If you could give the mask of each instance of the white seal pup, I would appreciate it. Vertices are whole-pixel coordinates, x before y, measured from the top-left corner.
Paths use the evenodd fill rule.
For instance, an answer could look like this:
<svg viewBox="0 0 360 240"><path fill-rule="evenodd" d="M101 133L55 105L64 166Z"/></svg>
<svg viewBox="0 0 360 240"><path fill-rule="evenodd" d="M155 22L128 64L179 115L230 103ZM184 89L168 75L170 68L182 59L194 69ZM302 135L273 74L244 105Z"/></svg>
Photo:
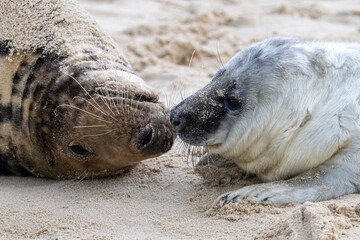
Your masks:
<svg viewBox="0 0 360 240"><path fill-rule="evenodd" d="M210 83L172 109L170 119L182 140L189 144L207 146L209 154L218 155L236 162L244 171L257 174L265 183L248 186L221 196L214 203L220 205L245 200L255 199L270 204L285 204L291 202L322 201L353 193L358 193L360 188L360 45L355 43L313 42L306 42L288 38L272 38L253 45L232 57L226 65L218 71Z"/></svg>

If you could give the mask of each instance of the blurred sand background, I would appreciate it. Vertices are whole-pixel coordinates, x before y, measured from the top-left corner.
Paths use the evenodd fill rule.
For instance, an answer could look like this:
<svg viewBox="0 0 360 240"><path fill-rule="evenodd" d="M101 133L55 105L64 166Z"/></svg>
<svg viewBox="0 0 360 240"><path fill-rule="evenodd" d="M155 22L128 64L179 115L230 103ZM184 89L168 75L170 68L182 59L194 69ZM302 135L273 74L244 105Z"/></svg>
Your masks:
<svg viewBox="0 0 360 240"><path fill-rule="evenodd" d="M282 207L265 206L254 203L243 203L231 204L220 209L212 209L211 204L218 195L258 181L255 177L244 180L227 180L223 172L215 172L210 180L195 174L191 164L186 161L178 149L174 148L167 154L155 159L146 160L130 172L118 177L86 181L56 181L45 179L0 176L0 239L229 239L360 239L360 195L350 195L334 200L317 203L293 204ZM360 41L360 2L355 0L342 1L338 0L300 1L274 0L270 1L250 0L202 0L196 1L164 0L79 0L79 2L117 42L134 68L146 82L159 92L162 101L172 107L183 96L187 96L208 82L221 64L225 62L238 51L252 43L273 36L289 36L307 40L346 41Z"/></svg>

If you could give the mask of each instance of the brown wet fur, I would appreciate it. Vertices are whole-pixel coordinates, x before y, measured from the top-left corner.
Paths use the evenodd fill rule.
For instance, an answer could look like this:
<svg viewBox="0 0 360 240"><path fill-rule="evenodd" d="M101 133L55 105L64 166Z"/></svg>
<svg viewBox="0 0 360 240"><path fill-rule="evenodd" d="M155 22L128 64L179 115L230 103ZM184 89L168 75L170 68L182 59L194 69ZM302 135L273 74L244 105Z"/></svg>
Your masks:
<svg viewBox="0 0 360 240"><path fill-rule="evenodd" d="M170 149L176 136L175 132L169 121L169 110L159 101L157 96L133 71L130 65L109 36L105 34L84 10L72 0L47 0L34 4L29 0L20 3L12 1L0 3L0 19L6 22L6 27L0 30L0 174L31 175L60 179L85 179L115 175L135 165L142 160L158 156Z"/></svg>

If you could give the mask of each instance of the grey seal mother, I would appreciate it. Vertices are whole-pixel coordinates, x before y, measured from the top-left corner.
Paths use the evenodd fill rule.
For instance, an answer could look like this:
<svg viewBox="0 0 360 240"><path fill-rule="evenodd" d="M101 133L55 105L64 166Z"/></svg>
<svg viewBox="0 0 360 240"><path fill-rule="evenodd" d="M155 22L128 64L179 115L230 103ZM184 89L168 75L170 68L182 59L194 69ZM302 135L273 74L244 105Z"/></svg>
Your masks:
<svg viewBox="0 0 360 240"><path fill-rule="evenodd" d="M256 199L271 204L283 204L291 202L320 201L334 198L347 194L358 193L360 188L360 45L355 43L309 42L286 38L272 38L253 45L237 53L224 67L220 69L209 84L173 108L171 112L171 120L181 139L189 144L207 146L209 154L220 156L234 161L245 171L256 174L267 183L248 186L221 196L214 203L221 205L236 201Z"/></svg>
<svg viewBox="0 0 360 240"><path fill-rule="evenodd" d="M0 134L0 173L10 174L43 176L58 179L79 178L83 179L116 174L144 159L157 156L169 150L176 135L169 121L169 112L159 100L156 94L136 75L111 38L106 34L101 29L79 5L69 0L14 1L5 0L0 3Z"/></svg>

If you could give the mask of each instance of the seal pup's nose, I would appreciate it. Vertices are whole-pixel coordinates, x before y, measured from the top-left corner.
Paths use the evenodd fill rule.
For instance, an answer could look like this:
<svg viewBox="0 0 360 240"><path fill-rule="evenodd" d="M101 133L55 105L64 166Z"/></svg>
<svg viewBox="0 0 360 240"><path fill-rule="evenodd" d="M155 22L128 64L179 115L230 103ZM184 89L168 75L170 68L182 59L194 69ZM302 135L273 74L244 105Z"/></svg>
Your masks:
<svg viewBox="0 0 360 240"><path fill-rule="evenodd" d="M186 119L182 115L177 112L176 113L176 108L175 108L171 110L170 119L170 121L173 126L176 130L176 131L180 131L185 125L186 123Z"/></svg>

